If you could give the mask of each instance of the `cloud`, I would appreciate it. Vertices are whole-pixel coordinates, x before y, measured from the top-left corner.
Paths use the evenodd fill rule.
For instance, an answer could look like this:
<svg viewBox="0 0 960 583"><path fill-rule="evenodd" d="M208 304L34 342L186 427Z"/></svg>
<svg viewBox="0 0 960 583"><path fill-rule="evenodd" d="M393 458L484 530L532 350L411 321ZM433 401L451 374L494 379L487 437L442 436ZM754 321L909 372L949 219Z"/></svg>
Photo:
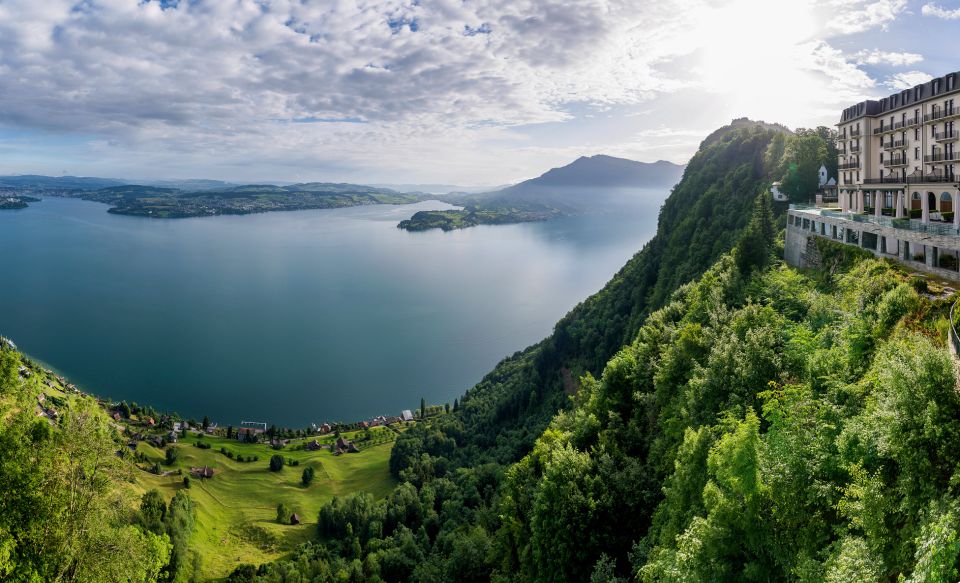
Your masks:
<svg viewBox="0 0 960 583"><path fill-rule="evenodd" d="M903 52L889 52L876 49L871 50L863 50L857 53L855 57L857 65L878 65L907 66L916 64L923 61L923 56L917 53Z"/></svg>
<svg viewBox="0 0 960 583"><path fill-rule="evenodd" d="M925 16L929 16L949 20L953 20L960 19L960 9L949 9L941 7L939 4L931 3L922 5L921 14Z"/></svg>
<svg viewBox="0 0 960 583"><path fill-rule="evenodd" d="M907 89L926 82L933 78L932 75L919 71L908 71L910 72L897 73L887 78L884 84L896 91Z"/></svg>
<svg viewBox="0 0 960 583"><path fill-rule="evenodd" d="M866 64L913 65L920 55L874 50L851 57L833 46L832 36L885 26L905 9L902 0L771 3L767 0L470 0L387 0L306 2L301 0L141 0L0 0L0 147L4 128L45 136L37 143L70 142L70 171L137 177L183 177L202 175L233 180L290 178L498 183L524 178L559 163L581 143L592 151L628 151L658 159L655 134L641 141L643 131L667 127L671 160L690 154L699 140L694 134L744 115L796 125L828 124L842 107L867 97L877 83L860 68ZM15 159L0 159L0 172L61 171L62 147L44 161L39 145ZM563 148L534 140L525 128L560 124L592 132L589 136L571 132ZM602 125L607 113L641 110L652 112Z"/></svg>
<svg viewBox="0 0 960 583"><path fill-rule="evenodd" d="M885 28L907 8L907 0L838 0L825 3L833 10L828 27L833 30L845 34L854 34L877 28Z"/></svg>

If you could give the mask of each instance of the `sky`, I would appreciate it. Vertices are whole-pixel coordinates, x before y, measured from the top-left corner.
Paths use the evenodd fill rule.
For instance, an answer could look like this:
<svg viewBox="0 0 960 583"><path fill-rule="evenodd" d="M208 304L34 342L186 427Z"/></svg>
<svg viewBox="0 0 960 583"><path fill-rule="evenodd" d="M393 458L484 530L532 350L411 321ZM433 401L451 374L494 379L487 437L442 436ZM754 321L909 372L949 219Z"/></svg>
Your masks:
<svg viewBox="0 0 960 583"><path fill-rule="evenodd" d="M706 135L732 119L744 116L797 128L836 124L842 108L960 69L954 42L960 29L960 2L889 0L275 0L0 0L0 174L86 175L135 179L207 178L234 181L343 181L363 183L443 183L469 186L505 184L532 177L583 155L605 154L646 161L686 162Z"/></svg>

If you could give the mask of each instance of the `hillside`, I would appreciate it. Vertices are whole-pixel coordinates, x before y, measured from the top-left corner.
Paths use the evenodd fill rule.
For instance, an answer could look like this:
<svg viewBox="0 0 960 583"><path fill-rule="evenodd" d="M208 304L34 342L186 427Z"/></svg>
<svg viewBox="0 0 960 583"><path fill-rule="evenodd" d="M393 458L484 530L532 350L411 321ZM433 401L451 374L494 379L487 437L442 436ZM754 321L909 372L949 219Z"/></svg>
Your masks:
<svg viewBox="0 0 960 583"><path fill-rule="evenodd" d="M947 316L956 297L857 250L824 241L833 262L821 271L802 274L778 261L769 200L761 195L745 236L694 283L678 288L666 306L652 313L629 343L608 360L600 376L586 375L571 410L558 413L527 455L507 468L485 463L452 471L447 462L464 434L444 436L436 425L417 429L428 451L407 460L390 459L406 483L378 504L356 495L321 508L319 541L303 546L291 560L236 571L232 581L282 581L292 573L315 574L343 569L373 580L460 581L687 581L953 581L960 565L956 531L960 518L955 489L960 465L960 398L956 391L955 364L946 346ZM351 570L349 558L364 557ZM410 444L403 438L394 453Z"/></svg>
<svg viewBox="0 0 960 583"><path fill-rule="evenodd" d="M504 224L547 220L560 216L577 214L597 209L626 196L650 196L641 189L668 189L680 179L684 166L664 161L645 163L602 155L582 157L563 167L551 169L540 176L500 190L469 195L450 195L440 198L463 207L463 210L431 211L420 211L408 220L401 222L397 227L412 231L421 231L437 228L447 231L485 224Z"/></svg>
<svg viewBox="0 0 960 583"><path fill-rule="evenodd" d="M530 572L513 572L522 549L502 547L509 539L496 516L510 517L499 505L503 502L505 479L518 470L514 465L529 453L557 412L570 407L570 395L578 391L580 377L585 374L600 375L609 359L634 338L649 315L666 304L675 290L700 276L735 245L747 225L758 193L764 193L781 161L775 150L786 130L759 124L738 124L716 131L714 140L696 153L664 206L656 235L602 290L569 312L547 339L504 360L456 404L454 414L408 432L398 440L391 454L391 470L410 490L403 496L409 505L413 496L425 504L442 487L445 501L436 503L433 510L421 509L443 528L426 542L418 541L415 556L424 556L436 580L444 580L443 573L456 572L458 580L485 580L502 559L518 580L535 580ZM488 559L477 557L470 575L465 575L460 560L464 551L458 544L490 549ZM387 580L407 580L417 568L417 578L426 577L413 561L399 566ZM384 550L394 548L401 529L388 541L360 540L361 546ZM378 512L397 513L395 497L388 497ZM440 510L447 503L460 510L456 517ZM343 552L347 549L325 538L325 545ZM304 549L305 556L315 556L318 546ZM419 527L416 521L404 525L415 533ZM508 554L494 559L494 547ZM651 503L649 499L630 502L642 505ZM567 527L584 533L585 527Z"/></svg>
<svg viewBox="0 0 960 583"><path fill-rule="evenodd" d="M112 205L109 213L154 218L183 218L222 215L235 215L277 211L336 208L373 204L409 204L423 199L422 195L402 194L391 190L360 185L336 183L307 183L284 186L259 184L216 187L204 182L204 188L199 190L186 190L160 186L125 185L75 193L80 198Z"/></svg>

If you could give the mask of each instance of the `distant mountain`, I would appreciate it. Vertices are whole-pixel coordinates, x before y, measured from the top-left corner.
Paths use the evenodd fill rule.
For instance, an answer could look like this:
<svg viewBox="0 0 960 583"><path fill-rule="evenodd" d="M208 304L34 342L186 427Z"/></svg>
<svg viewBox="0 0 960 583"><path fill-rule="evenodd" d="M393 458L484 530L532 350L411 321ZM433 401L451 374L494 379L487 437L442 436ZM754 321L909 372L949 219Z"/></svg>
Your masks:
<svg viewBox="0 0 960 583"><path fill-rule="evenodd" d="M438 228L444 230L461 229L483 224L491 225L548 220L555 217L611 208L629 198L635 198L639 195L650 200L663 200L671 187L680 180L685 167L665 161L646 163L603 155L582 157L563 167L551 169L540 176L500 190L474 194L448 193L437 198L461 206L463 210L419 211L409 219L401 221L398 227L412 231L423 231ZM649 189L654 192L636 193L638 189Z"/></svg>
<svg viewBox="0 0 960 583"><path fill-rule="evenodd" d="M398 192L405 193L446 194L472 194L497 191L506 188L511 185L507 184L496 186L467 186L447 184L374 184L373 186L390 189Z"/></svg>
<svg viewBox="0 0 960 583"><path fill-rule="evenodd" d="M596 155L588 157L581 157L566 166L551 169L540 176L507 188L500 192L520 192L559 187L584 188L616 188L672 186L678 182L682 175L685 166L662 160L651 163L641 162L604 155Z"/></svg>
<svg viewBox="0 0 960 583"><path fill-rule="evenodd" d="M42 189L59 189L94 190L127 184L127 182L119 180L106 178L65 176L53 177L37 175L13 175L11 176L0 176L0 186Z"/></svg>

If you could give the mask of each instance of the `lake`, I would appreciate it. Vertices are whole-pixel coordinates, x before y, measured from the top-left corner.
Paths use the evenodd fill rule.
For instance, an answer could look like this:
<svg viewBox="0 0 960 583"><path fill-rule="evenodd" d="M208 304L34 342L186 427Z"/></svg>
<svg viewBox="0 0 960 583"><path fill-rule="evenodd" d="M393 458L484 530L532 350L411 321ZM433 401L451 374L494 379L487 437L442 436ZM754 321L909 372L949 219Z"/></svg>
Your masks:
<svg viewBox="0 0 960 583"><path fill-rule="evenodd" d="M198 418L207 415L224 425L250 419L294 427L327 421L350 421L417 408L423 396L431 405L451 402L490 371L499 360L549 335L555 322L583 299L600 289L655 232L659 208L667 190L632 192L602 212L541 223L480 227L454 232L407 233L395 225L418 210L452 208L440 202L173 220L144 219L107 214L105 204L50 197L23 210L0 212L0 333L13 339L23 351L95 395L136 402Z"/></svg>

